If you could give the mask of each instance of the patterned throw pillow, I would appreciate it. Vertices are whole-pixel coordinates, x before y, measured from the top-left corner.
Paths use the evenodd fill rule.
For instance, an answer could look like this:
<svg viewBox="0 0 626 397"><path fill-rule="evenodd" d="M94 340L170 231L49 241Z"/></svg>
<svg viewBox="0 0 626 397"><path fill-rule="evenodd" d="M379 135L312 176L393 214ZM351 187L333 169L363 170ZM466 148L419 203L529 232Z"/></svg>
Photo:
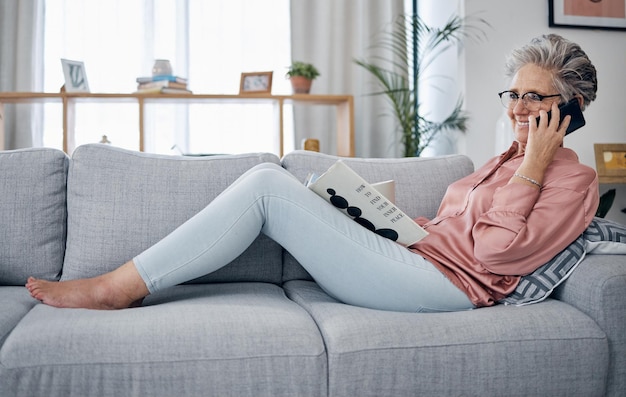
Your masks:
<svg viewBox="0 0 626 397"><path fill-rule="evenodd" d="M532 273L523 277L514 292L499 302L509 305L522 306L540 302L547 298L558 285L565 281L587 254L626 254L626 226L600 218L595 218L579 238L545 264Z"/></svg>
<svg viewBox="0 0 626 397"><path fill-rule="evenodd" d="M585 247L588 254L626 254L626 226L607 220L600 218L595 218L583 234L586 243Z"/></svg>

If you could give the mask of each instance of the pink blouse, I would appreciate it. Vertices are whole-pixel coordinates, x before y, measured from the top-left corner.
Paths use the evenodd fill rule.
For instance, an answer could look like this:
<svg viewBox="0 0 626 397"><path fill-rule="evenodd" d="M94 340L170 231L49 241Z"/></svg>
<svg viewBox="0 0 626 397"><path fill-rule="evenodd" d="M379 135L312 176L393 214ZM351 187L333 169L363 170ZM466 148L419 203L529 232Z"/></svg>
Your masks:
<svg viewBox="0 0 626 397"><path fill-rule="evenodd" d="M579 163L577 155L571 149L559 148L554 159L546 171L541 190L528 185L508 182L523 161L523 155L517 155L518 145L516 141L507 152L492 159L474 173L450 185L443 199L436 217L430 221L424 218L415 219L430 233L427 237L409 248L430 261L458 287L465 292L476 306L489 306L513 292L522 276L531 273L569 245L585 230L595 215L599 200L598 178L595 170Z"/></svg>

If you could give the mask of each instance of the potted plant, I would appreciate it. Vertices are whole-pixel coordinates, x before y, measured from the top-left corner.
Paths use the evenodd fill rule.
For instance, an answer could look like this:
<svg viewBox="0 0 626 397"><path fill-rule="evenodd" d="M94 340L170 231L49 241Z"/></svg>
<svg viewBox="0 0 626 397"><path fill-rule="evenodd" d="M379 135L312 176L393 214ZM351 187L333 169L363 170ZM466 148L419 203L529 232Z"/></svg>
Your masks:
<svg viewBox="0 0 626 397"><path fill-rule="evenodd" d="M320 75L319 71L312 64L299 61L294 61L289 67L286 75L290 80L293 88L293 92L297 94L306 94L310 92L311 85L313 80Z"/></svg>
<svg viewBox="0 0 626 397"><path fill-rule="evenodd" d="M450 47L461 43L463 38L475 36L470 33L483 33L464 18L452 16L442 28L429 27L416 15L399 17L392 26L391 32L384 32L380 41L374 44L373 48L387 50L392 53L396 60L374 55L373 60L355 60L356 64L364 68L374 76L381 90L373 95L386 95L393 109L393 114L401 131L405 157L418 157L438 133L445 130L455 130L466 131L468 116L462 111L463 101L459 98L452 112L442 122L433 122L420 115L417 97L420 80L420 74L437 56ZM478 21L487 25L482 19Z"/></svg>

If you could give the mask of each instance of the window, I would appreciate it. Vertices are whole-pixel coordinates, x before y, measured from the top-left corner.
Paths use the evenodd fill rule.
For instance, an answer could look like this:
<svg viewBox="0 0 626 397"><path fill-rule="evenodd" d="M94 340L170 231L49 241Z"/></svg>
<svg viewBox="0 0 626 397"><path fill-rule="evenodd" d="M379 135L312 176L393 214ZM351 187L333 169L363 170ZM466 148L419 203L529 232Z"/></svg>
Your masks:
<svg viewBox="0 0 626 397"><path fill-rule="evenodd" d="M290 61L289 0L136 0L78 1L46 0L44 86L46 92L57 92L63 83L60 58L83 61L91 92L135 92L137 77L149 75L154 59L170 59L175 74L188 78L190 89L195 93L222 94L238 94L241 72L274 71L273 94L286 94L290 92L288 81L282 78ZM274 136L273 110L271 105L211 104L161 104L147 107L146 151L169 154L177 151L199 153L238 153L252 151L277 152ZM138 110L136 104L112 102L78 103L76 110L76 145L100 141L105 134L113 145L136 150L138 146ZM62 148L60 104L47 104L45 108L44 145Z"/></svg>

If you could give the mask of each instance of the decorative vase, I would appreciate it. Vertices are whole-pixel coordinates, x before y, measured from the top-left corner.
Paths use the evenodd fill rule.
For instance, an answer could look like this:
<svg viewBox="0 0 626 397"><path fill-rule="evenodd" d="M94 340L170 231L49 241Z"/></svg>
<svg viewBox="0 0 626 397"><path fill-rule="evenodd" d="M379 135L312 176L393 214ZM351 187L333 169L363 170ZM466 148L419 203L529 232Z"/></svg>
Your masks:
<svg viewBox="0 0 626 397"><path fill-rule="evenodd" d="M156 59L152 69L152 75L155 76L172 75L173 73L172 67L170 62L169 60L161 59Z"/></svg>
<svg viewBox="0 0 626 397"><path fill-rule="evenodd" d="M294 76L290 78L294 94L308 94L310 91L312 83L312 80L301 76Z"/></svg>

